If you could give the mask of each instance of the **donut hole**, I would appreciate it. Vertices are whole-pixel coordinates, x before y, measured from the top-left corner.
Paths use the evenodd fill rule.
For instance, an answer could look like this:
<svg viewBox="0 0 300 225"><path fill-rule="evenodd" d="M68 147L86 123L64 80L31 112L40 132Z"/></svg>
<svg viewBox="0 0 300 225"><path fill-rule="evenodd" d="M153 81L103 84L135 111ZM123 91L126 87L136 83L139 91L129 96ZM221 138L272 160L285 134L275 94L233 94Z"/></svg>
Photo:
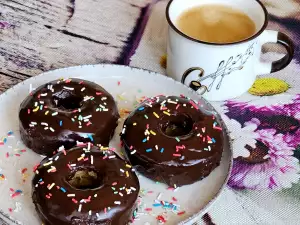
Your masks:
<svg viewBox="0 0 300 225"><path fill-rule="evenodd" d="M91 189L95 189L101 187L103 183L103 177L98 173L94 170L90 169L81 169L71 174L67 177L67 181L70 185L76 189L84 190Z"/></svg>
<svg viewBox="0 0 300 225"><path fill-rule="evenodd" d="M65 110L72 110L77 109L82 107L83 98L81 96L77 96L67 90L63 90L59 92L55 94L54 94L52 99L53 103L57 108L61 108Z"/></svg>
<svg viewBox="0 0 300 225"><path fill-rule="evenodd" d="M191 117L185 114L179 114L175 115L170 115L172 116L163 117L161 122L160 124L160 128L163 134L169 137L180 137L189 135L193 129L193 125L194 123Z"/></svg>

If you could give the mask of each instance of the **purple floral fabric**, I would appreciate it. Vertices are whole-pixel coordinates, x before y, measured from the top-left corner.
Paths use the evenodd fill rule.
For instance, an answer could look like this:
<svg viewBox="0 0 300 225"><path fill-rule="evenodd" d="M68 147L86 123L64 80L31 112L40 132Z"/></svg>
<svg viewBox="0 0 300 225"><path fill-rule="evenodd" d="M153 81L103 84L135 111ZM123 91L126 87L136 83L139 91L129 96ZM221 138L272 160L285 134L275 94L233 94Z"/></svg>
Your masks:
<svg viewBox="0 0 300 225"><path fill-rule="evenodd" d="M298 183L300 176L300 168L299 164L300 152L300 94L297 94L288 104L264 106L255 105L245 102L240 102L236 100L227 101L224 105L227 109L224 119L229 128L233 142L233 148L235 152L235 157L232 174L228 183L232 188L247 189L274 189L278 190L284 188L290 188L293 183ZM240 133L240 136L232 136L232 133ZM241 128L237 129L238 125Z"/></svg>

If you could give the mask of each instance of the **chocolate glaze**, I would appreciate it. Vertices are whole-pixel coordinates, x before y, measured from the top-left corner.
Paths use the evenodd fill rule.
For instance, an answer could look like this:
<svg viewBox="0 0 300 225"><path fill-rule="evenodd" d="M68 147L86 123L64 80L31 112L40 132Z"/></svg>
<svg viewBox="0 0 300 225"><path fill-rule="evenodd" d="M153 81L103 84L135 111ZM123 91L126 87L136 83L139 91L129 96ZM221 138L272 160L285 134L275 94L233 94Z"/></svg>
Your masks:
<svg viewBox="0 0 300 225"><path fill-rule="evenodd" d="M139 172L151 179L165 183L171 186L180 186L193 183L209 175L220 163L224 146L224 141L228 141L226 134L221 127L220 122L212 111L207 109L202 105L198 105L194 101L181 97L169 96L171 97L159 96L144 101L135 111L133 111L126 120L121 135L125 150L129 159ZM182 127L181 131L177 129L173 130L173 133L166 133L166 127L172 127L172 123Z"/></svg>
<svg viewBox="0 0 300 225"><path fill-rule="evenodd" d="M57 150L62 145L67 149L76 146L76 141L85 142L89 141L107 146L114 133L114 131L117 126L119 115L116 104L113 98L105 89L98 85L88 81L77 79L70 79L66 80L56 80L41 86L31 93L21 104L19 114L21 138L25 145L37 153L49 156L53 155L53 151Z"/></svg>
<svg viewBox="0 0 300 225"><path fill-rule="evenodd" d="M111 151L102 151L96 147L92 147L89 152L87 147L77 147L67 151L66 156L61 152L51 158L44 159L37 168L36 173L32 182L33 187L32 198L42 222L46 225L126 225L132 217L133 210L136 210L136 201L138 197L139 189L139 182L136 175L124 160ZM83 169L95 171L101 178L100 182L97 188L80 190L70 185L68 181L68 177L75 172ZM57 172L48 172L52 169L55 168ZM68 197L68 194L76 194L72 197ZM81 203L85 199L88 203ZM81 211L79 209L82 204Z"/></svg>

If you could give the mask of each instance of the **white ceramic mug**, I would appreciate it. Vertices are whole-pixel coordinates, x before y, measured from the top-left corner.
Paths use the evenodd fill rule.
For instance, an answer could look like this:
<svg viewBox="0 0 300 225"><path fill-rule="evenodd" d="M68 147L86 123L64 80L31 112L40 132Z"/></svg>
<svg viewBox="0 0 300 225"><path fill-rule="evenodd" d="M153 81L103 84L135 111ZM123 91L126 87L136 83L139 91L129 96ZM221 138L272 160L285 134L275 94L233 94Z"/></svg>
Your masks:
<svg viewBox="0 0 300 225"><path fill-rule="evenodd" d="M196 91L208 100L215 101L221 101L237 97L248 91L253 84L257 75L275 72L284 68L289 64L293 57L294 53L294 47L291 39L281 32L276 31L266 30L268 19L268 12L261 2L257 0L171 0L167 7L166 14L169 25L168 34L167 59L167 74L171 77L182 82ZM239 10L247 14L254 22L257 29L255 34L247 39L237 42L226 44L210 43L198 40L190 37L181 32L175 25L178 18L185 10L205 4L220 4L229 6ZM284 46L287 51L287 55L278 61L268 63L260 61L262 45L269 42L277 43Z"/></svg>

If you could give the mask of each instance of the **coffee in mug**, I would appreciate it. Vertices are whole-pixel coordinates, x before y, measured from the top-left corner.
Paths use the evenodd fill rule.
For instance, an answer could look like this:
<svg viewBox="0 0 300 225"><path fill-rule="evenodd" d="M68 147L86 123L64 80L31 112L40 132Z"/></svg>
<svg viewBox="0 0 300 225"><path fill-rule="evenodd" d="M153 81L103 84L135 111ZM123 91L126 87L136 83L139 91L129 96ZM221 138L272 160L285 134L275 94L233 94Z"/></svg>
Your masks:
<svg viewBox="0 0 300 225"><path fill-rule="evenodd" d="M168 32L167 51L167 75L181 82L189 87L208 100L213 101L222 101L237 97L248 91L255 81L257 75L271 73L284 69L291 61L294 54L294 46L292 40L286 35L278 31L267 30L268 18L268 12L262 3L258 0L170 0L166 10L166 17L169 24ZM270 62L261 61L261 57L262 46L268 42L280 44L286 49L287 53L283 58L276 61Z"/></svg>
<svg viewBox="0 0 300 225"><path fill-rule="evenodd" d="M209 4L201 6L192 8L182 13L177 20L176 25L182 32L191 37L199 40L208 42L213 43L230 43L243 40L248 38L255 34L256 30L255 24L248 15L238 10L228 6L216 4Z"/></svg>

